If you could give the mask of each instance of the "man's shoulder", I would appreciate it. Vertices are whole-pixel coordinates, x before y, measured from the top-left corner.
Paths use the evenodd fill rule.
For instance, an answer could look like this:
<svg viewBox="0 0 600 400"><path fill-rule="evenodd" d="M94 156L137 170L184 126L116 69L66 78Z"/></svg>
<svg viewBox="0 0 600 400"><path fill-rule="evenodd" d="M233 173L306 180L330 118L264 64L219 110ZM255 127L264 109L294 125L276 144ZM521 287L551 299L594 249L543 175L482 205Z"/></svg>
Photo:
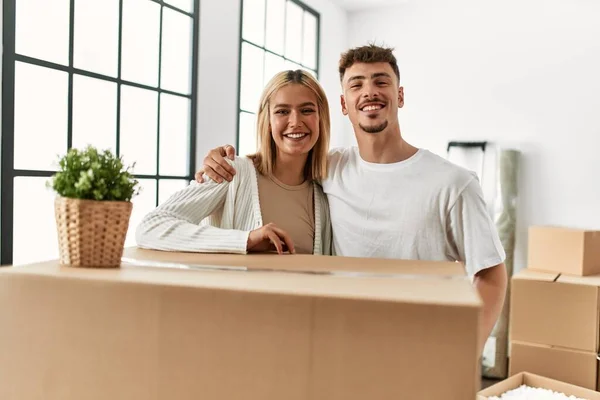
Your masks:
<svg viewBox="0 0 600 400"><path fill-rule="evenodd" d="M355 151L353 147L337 147L329 150L328 157L328 167L327 178L321 181L321 183L325 193L328 193L337 182L339 182L339 178L342 171L349 172L348 166L352 164L353 154Z"/></svg>
<svg viewBox="0 0 600 400"><path fill-rule="evenodd" d="M352 146L348 147L335 147L330 149L328 155L330 158L333 157L342 157L347 156L353 152L356 147Z"/></svg>
<svg viewBox="0 0 600 400"><path fill-rule="evenodd" d="M329 166L334 168L339 165L343 165L344 164L351 160L352 156L356 153L356 147L337 147L329 150L328 156Z"/></svg>
<svg viewBox="0 0 600 400"><path fill-rule="evenodd" d="M421 168L427 171L429 176L433 177L448 186L454 186L459 188L463 188L472 181L478 179L476 173L452 162L434 153L427 150L422 150L424 153L421 159Z"/></svg>

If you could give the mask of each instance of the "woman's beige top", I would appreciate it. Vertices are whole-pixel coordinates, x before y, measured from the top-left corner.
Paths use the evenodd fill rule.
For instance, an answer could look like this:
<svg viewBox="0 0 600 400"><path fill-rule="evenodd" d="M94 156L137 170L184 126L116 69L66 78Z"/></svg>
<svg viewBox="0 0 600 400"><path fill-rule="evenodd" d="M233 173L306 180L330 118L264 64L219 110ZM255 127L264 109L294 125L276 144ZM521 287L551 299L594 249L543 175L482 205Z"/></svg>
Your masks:
<svg viewBox="0 0 600 400"><path fill-rule="evenodd" d="M296 186L285 185L273 176L266 176L257 172L259 198L263 224L273 223L279 228L285 231L292 239L297 254L313 254L313 248L315 231L313 185L308 181Z"/></svg>

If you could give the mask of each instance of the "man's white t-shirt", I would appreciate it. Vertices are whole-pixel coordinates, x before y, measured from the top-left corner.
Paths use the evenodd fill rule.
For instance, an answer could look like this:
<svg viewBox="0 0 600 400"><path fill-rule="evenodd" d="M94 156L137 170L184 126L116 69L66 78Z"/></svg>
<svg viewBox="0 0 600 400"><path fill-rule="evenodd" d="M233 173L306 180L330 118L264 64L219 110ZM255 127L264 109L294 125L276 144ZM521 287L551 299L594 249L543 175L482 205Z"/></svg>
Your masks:
<svg viewBox="0 0 600 400"><path fill-rule="evenodd" d="M360 157L358 148L333 149L329 155L330 167L328 178L321 183L328 198L333 230L333 253L342 256L430 260L435 261L463 261L467 272L471 276L484 269L502 263L506 257L494 224L488 214L479 182L475 174L423 149L405 161L388 164L377 164L366 162Z"/></svg>

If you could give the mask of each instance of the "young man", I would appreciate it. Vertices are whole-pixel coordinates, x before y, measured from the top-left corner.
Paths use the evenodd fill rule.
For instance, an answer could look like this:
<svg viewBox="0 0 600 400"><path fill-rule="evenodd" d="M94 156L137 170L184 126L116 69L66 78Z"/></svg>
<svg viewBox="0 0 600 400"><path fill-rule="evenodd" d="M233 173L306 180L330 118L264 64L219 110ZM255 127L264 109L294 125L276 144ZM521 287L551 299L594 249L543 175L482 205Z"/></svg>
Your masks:
<svg viewBox="0 0 600 400"><path fill-rule="evenodd" d="M504 264L505 254L493 223L487 213L480 185L475 174L453 164L429 151L412 146L403 139L398 120L398 109L404 106L404 92L399 83L399 70L391 49L370 45L349 50L340 57L339 70L343 93L341 97L342 112L350 118L359 146L330 151L328 178L321 183L329 201L333 233L333 254L346 256L410 259L462 261L484 303L480 343L482 349L502 309L507 285L507 276ZM229 179L234 172L223 156L234 157L234 147L226 146L212 150L204 160L203 170L196 175L201 182L203 172L214 180Z"/></svg>

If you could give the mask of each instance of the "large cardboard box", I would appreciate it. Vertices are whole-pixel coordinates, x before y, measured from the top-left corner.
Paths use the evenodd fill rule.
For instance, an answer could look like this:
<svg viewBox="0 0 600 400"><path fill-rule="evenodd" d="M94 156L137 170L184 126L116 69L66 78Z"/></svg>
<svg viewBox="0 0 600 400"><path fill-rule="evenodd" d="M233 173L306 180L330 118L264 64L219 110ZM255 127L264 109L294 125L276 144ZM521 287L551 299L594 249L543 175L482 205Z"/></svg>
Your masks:
<svg viewBox="0 0 600 400"><path fill-rule="evenodd" d="M0 268L0 400L188 399L259 400L448 399L464 400L474 398L479 387L478 338L481 302L459 264L308 256L224 256L136 251L127 251L126 258L161 263L149 268L128 263L118 270L63 268L56 261L21 267ZM196 266L186 271L186 262Z"/></svg>
<svg viewBox="0 0 600 400"><path fill-rule="evenodd" d="M546 271L551 271L582 276L600 274L600 231L595 231L557 227L541 226L533 226L529 228L528 253L528 268Z"/></svg>
<svg viewBox="0 0 600 400"><path fill-rule="evenodd" d="M542 376L526 372L522 372L512 376L507 379L502 381L479 392L478 396L478 400L486 400L491 397L495 396L499 396L508 391L517 388L522 385L526 385L532 387L543 388L589 400L600 400L600 393L587 389Z"/></svg>
<svg viewBox="0 0 600 400"><path fill-rule="evenodd" d="M580 351L544 345L516 342L512 340L511 345L509 375L513 375L520 372L526 371L589 389L594 390L600 389L598 386L598 357L597 353Z"/></svg>
<svg viewBox="0 0 600 400"><path fill-rule="evenodd" d="M598 353L600 338L600 276L580 277L563 275L556 273L547 273L525 269L512 277L511 297L510 334L511 340L528 343L541 344L576 350Z"/></svg>

